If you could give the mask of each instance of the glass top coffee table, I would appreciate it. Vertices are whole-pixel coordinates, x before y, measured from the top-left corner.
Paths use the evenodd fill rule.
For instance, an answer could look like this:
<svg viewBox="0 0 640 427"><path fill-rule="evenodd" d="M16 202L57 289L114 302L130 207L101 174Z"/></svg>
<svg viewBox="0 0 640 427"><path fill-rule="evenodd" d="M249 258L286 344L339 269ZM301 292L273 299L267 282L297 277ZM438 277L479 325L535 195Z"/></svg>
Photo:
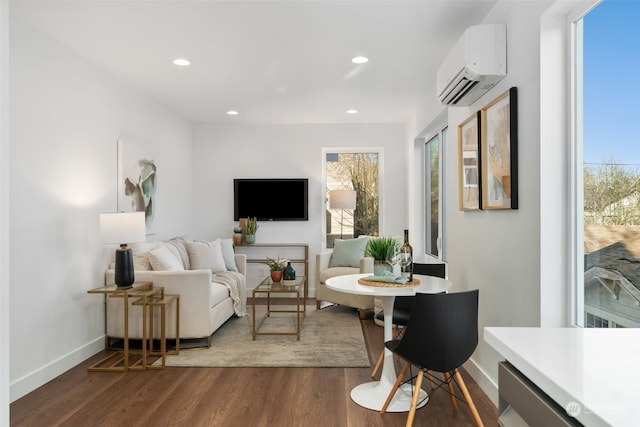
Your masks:
<svg viewBox="0 0 640 427"><path fill-rule="evenodd" d="M273 282L270 277L266 277L260 284L253 289L252 300L252 335L254 341L257 335L296 335L298 340L300 340L301 323L301 315L306 315L306 310L304 298L304 284L305 280L304 276L297 276L293 283L289 284L284 281L277 282ZM261 330L265 321L270 317L272 313L295 313L296 317L295 330L287 331L268 329ZM256 318L256 305L257 299L264 298L266 294L266 314L258 321ZM288 308L275 309L274 306L282 306L285 304L277 299L288 297L295 296L296 301L294 309Z"/></svg>

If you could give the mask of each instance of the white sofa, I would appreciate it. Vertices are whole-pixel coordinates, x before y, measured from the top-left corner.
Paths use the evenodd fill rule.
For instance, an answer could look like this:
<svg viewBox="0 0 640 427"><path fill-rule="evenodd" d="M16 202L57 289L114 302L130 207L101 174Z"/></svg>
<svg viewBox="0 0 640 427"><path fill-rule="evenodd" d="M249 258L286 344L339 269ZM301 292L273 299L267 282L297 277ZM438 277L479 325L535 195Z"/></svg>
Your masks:
<svg viewBox="0 0 640 427"><path fill-rule="evenodd" d="M209 346L211 335L232 316L246 316L246 254L229 254L227 246L225 266L216 265L215 261L209 265L208 252L189 251L188 246L192 244L209 244L213 242L192 242L182 239L172 239L166 242L155 242L132 245L134 257L136 283L153 282L154 287L163 287L166 294L180 294L179 331L180 339L197 339L206 338ZM123 301L119 298L107 298L107 337L112 338L123 338L124 332ZM142 314L140 306L129 306L129 338L142 338ZM175 338L175 312L174 303L167 307L166 338ZM157 254L161 253L166 257L168 247L179 263L173 263L173 259L166 259L169 265L158 265ZM106 285L114 283L114 271L111 267L105 274ZM155 310L154 325L155 335L159 337L159 310Z"/></svg>

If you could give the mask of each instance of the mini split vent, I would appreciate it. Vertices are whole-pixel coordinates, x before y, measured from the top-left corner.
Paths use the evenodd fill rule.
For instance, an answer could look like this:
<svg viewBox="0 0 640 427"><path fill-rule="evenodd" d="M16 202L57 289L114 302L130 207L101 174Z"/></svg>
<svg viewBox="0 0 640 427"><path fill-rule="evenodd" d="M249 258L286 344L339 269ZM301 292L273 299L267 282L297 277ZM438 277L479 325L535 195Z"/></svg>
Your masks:
<svg viewBox="0 0 640 427"><path fill-rule="evenodd" d="M486 24L469 27L454 47L441 66L438 71L436 84L437 94L441 103L449 105L469 105L474 102L506 76L506 26L502 24Z"/></svg>

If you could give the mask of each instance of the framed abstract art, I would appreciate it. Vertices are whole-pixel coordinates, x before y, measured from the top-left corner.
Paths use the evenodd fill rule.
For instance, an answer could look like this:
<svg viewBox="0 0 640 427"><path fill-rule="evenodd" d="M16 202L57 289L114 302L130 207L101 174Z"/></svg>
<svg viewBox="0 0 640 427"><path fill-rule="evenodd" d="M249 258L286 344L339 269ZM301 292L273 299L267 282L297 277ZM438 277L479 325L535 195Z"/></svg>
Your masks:
<svg viewBox="0 0 640 427"><path fill-rule="evenodd" d="M153 224L157 208L156 194L157 190L157 169L153 155L148 148L132 140L119 139L118 144L118 212L124 212L145 211L146 234L153 234Z"/></svg>
<svg viewBox="0 0 640 427"><path fill-rule="evenodd" d="M518 209L518 190L517 115L517 88L512 87L481 109L481 148L480 152L482 177L481 192L481 209Z"/></svg>

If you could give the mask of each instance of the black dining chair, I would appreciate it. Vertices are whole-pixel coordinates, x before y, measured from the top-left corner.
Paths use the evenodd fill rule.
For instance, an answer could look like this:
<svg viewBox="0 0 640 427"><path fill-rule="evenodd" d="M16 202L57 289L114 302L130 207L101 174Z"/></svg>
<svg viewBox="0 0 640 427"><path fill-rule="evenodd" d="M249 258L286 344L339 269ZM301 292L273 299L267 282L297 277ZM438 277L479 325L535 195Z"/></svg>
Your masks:
<svg viewBox="0 0 640 427"><path fill-rule="evenodd" d="M453 383L457 385L472 414L477 426L484 426L458 368L468 360L477 347L478 341L478 312L479 290L473 290L457 293L424 294L419 293L414 296L410 324L401 340L386 341L385 347L406 361L381 411L385 412L402 382L412 382L415 378L415 385L406 426L412 425L418 403L424 373L428 371L443 373L443 379L434 378L439 385L430 392L432 393L446 385L453 409L457 410L457 400L463 400L454 393ZM418 368L418 373L407 381L403 380L412 365Z"/></svg>
<svg viewBox="0 0 640 427"><path fill-rule="evenodd" d="M397 296L394 301L393 317L392 318L393 330L392 335L394 339L400 339L408 323L412 305L413 296ZM414 274L425 275L443 278L446 278L446 264L442 263L414 263L413 268ZM370 376L374 378L382 365L384 358L384 349L379 356ZM384 313L381 311L376 314L376 319L384 322Z"/></svg>

